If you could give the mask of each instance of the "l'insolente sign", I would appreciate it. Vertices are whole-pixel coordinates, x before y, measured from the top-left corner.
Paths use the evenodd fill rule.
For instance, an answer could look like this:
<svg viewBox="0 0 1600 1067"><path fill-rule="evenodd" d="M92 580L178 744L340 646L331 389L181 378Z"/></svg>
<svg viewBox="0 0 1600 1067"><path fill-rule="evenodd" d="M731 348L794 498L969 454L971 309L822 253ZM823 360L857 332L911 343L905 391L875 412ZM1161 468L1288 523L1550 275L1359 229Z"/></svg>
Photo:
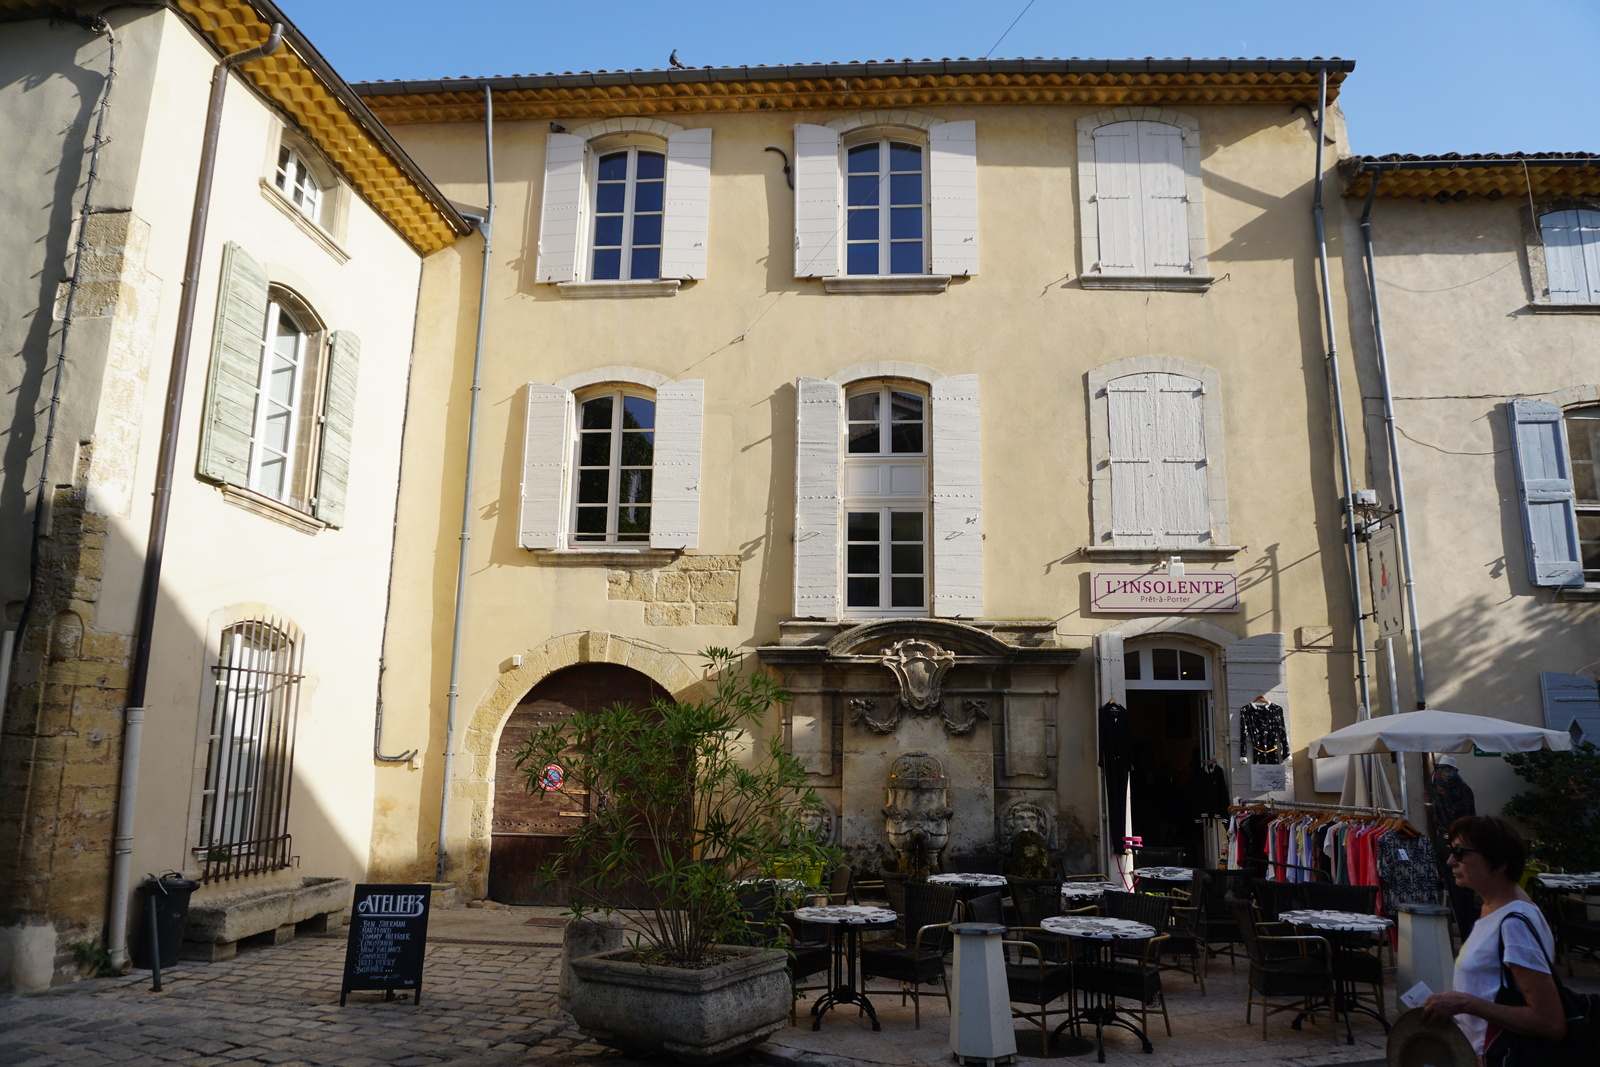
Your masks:
<svg viewBox="0 0 1600 1067"><path fill-rule="evenodd" d="M1127 569L1091 571L1091 610L1095 612L1150 613L1204 613L1237 611L1239 607L1238 572L1226 571L1190 572L1181 577L1173 577L1159 571Z"/></svg>

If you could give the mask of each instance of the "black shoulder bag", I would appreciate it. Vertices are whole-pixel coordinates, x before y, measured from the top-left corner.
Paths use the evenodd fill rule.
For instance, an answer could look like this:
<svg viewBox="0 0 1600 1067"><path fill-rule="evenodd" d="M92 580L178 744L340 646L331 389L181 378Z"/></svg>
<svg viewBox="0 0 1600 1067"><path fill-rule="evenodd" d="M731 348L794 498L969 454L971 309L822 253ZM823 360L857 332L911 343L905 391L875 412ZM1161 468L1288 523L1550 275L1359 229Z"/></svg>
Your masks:
<svg viewBox="0 0 1600 1067"><path fill-rule="evenodd" d="M1589 1022L1585 1000L1570 991L1561 983L1552 960L1545 954L1550 974L1556 985L1567 1024L1567 1033L1560 1042L1516 1033L1502 1029L1488 1045L1485 1052L1486 1067L1587 1067L1600 1064L1600 1040ZM1494 998L1494 1003L1511 1006L1524 1006L1526 1002L1504 958L1504 922L1519 918L1528 928L1543 954L1543 943L1527 915L1514 910L1502 920L1499 932L1500 986Z"/></svg>

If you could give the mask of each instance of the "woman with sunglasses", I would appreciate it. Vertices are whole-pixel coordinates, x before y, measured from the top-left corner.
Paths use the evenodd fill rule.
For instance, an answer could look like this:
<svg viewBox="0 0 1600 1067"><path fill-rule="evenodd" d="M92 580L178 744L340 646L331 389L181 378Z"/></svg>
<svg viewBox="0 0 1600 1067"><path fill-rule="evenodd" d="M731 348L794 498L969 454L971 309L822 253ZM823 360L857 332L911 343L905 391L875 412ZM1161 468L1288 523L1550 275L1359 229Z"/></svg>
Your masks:
<svg viewBox="0 0 1600 1067"><path fill-rule="evenodd" d="M1454 970L1453 991L1431 995L1423 1007L1423 1021L1439 1026L1454 1018L1473 1045L1481 1063L1493 1029L1558 1041L1566 1036L1566 1021L1550 963L1554 955L1554 939L1544 917L1518 884L1527 859L1526 841L1512 824L1499 816L1470 816L1455 820L1450 826L1448 863L1457 885L1473 890L1484 900L1480 918L1460 950ZM1525 1003L1520 1006L1497 1004L1494 999L1499 988L1502 941L1505 960ZM1523 915L1528 920L1510 919L1513 914Z"/></svg>

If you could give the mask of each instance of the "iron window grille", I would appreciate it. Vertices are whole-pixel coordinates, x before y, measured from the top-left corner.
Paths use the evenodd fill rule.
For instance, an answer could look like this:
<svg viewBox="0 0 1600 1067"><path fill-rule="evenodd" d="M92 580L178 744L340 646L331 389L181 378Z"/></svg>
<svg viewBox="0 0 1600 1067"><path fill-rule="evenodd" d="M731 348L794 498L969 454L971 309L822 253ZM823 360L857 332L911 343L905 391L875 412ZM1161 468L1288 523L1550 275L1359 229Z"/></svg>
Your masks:
<svg viewBox="0 0 1600 1067"><path fill-rule="evenodd" d="M288 829L294 741L301 680L302 639L298 629L283 620L266 618L239 622L223 631L218 665L214 667L214 697L199 849L203 880L212 881L285 868L292 864L292 842Z"/></svg>

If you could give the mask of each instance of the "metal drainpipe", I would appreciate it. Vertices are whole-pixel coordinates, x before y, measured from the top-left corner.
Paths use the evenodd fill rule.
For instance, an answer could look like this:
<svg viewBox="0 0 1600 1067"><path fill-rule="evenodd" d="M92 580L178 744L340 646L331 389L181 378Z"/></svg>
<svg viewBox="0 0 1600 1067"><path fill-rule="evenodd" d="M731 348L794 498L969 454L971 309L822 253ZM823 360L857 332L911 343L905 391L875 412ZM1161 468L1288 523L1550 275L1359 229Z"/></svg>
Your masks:
<svg viewBox="0 0 1600 1067"><path fill-rule="evenodd" d="M1370 718L1370 688L1365 642L1364 622L1365 614L1360 582L1360 562L1349 447L1342 398L1342 389L1334 327L1334 313L1330 287L1323 203L1323 159L1327 98L1327 71L1320 71L1317 121L1313 213L1318 251L1318 264L1324 325L1326 331L1328 372L1342 483L1342 500L1349 567L1351 605L1359 691L1358 721Z"/></svg>
<svg viewBox="0 0 1600 1067"><path fill-rule="evenodd" d="M1382 171L1374 171L1371 176L1368 193L1360 224L1362 233L1376 356L1380 378L1385 426L1394 492L1401 565L1411 636L1416 706L1417 710L1427 709L1427 694L1423 654L1405 496L1402 463L1398 446L1398 435L1375 270L1375 255L1371 232L1370 216Z"/></svg>
<svg viewBox="0 0 1600 1067"><path fill-rule="evenodd" d="M492 89L484 83L487 203L485 216L476 222L483 239L480 289L469 413L467 449L462 504L462 515L453 626L450 670L447 700L447 715L435 881L444 883L448 856L447 837L458 699L466 582L467 578L475 457L475 435L481 386L481 372L492 248L492 231L495 208L495 175L494 171Z"/></svg>
<svg viewBox="0 0 1600 1067"><path fill-rule="evenodd" d="M197 179L153 495L153 506L141 586L124 733L122 769L114 841L107 944L115 968L126 966L130 876L142 730L147 707L145 703L171 493L202 256L226 88L231 68L271 54L281 43L285 26L274 22L266 43L223 57L214 69Z"/></svg>

